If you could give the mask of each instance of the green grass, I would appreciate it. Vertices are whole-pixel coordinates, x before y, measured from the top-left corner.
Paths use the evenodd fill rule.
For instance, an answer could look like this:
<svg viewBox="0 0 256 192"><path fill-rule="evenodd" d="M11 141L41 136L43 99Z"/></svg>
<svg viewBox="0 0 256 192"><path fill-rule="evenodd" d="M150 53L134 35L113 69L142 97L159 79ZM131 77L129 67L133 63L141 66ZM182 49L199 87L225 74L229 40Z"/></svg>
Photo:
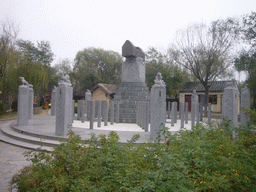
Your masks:
<svg viewBox="0 0 256 192"><path fill-rule="evenodd" d="M15 119L17 118L17 111L13 111L15 112L8 112L1 115L0 116L0 120L4 120ZM38 107L34 108L34 115L41 115L45 114L45 110L42 109L42 107Z"/></svg>
<svg viewBox="0 0 256 192"><path fill-rule="evenodd" d="M17 118L17 112L7 112L9 113L5 113L1 115L0 116L0 120L14 119Z"/></svg>

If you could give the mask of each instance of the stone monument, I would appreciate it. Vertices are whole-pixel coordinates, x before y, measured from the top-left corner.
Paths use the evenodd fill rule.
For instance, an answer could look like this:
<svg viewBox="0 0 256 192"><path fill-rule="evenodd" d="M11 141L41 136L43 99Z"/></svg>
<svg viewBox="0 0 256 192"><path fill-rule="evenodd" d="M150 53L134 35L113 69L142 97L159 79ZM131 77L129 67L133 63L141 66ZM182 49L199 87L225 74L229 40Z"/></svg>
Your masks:
<svg viewBox="0 0 256 192"><path fill-rule="evenodd" d="M161 73L158 73L154 81L155 81L155 84L152 86L151 91L151 99L150 106L151 104L150 121L150 139L154 140L155 141L160 130L165 126L166 116L166 86L163 80L162 79ZM164 135L161 135L161 139L164 139L163 136Z"/></svg>
<svg viewBox="0 0 256 192"><path fill-rule="evenodd" d="M34 98L34 94L33 85L31 84L27 85L29 86L29 102L28 100L29 104L28 102L29 108L29 119L33 119L33 115L34 111L33 108Z"/></svg>
<svg viewBox="0 0 256 192"><path fill-rule="evenodd" d="M18 93L18 112L17 125L20 126L28 125L29 115L30 110L29 107L30 107L29 103L29 86L28 82L23 78L25 77L20 77L20 79L22 83L23 84L19 86Z"/></svg>
<svg viewBox="0 0 256 192"><path fill-rule="evenodd" d="M72 125L73 117L73 108L72 110L73 104L73 88L71 87L71 83L68 75L62 75L61 80L59 81L56 93L56 121L55 134L59 136L64 136L67 134L69 125Z"/></svg>
<svg viewBox="0 0 256 192"><path fill-rule="evenodd" d="M242 87L241 94L241 109L242 107L241 114L241 124L245 126L250 121L249 114L244 111L243 107L246 107L249 111L250 107L250 91L248 87L248 85L247 83L243 89Z"/></svg>
<svg viewBox="0 0 256 192"><path fill-rule="evenodd" d="M122 74L121 85L118 90L115 96L115 101L120 103L119 112L119 122L124 123L136 123L136 106L139 101L149 101L149 91L147 85L146 87L145 78L146 65L145 62L145 54L139 47L135 47L128 39L122 47L122 56L126 58L124 63L122 65Z"/></svg>
<svg viewBox="0 0 256 192"><path fill-rule="evenodd" d="M84 113L88 115L86 115L86 120L88 120L90 115L89 101L91 101L91 94L90 90L87 89L86 93L85 94L85 108Z"/></svg>
<svg viewBox="0 0 256 192"><path fill-rule="evenodd" d="M234 82L227 82L226 86L223 93L222 104L222 116L223 120L224 118L231 121L232 125L236 126L238 123L238 91L234 84Z"/></svg>
<svg viewBox="0 0 256 192"><path fill-rule="evenodd" d="M52 88L51 99L51 115L54 116L56 115L56 94L57 88L55 85L53 90Z"/></svg>

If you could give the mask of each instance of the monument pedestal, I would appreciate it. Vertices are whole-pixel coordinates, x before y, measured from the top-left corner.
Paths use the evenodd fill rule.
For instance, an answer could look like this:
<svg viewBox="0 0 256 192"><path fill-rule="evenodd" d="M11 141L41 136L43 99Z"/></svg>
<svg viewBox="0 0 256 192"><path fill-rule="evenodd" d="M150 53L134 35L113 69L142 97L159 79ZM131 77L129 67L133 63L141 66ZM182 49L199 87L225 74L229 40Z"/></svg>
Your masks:
<svg viewBox="0 0 256 192"><path fill-rule="evenodd" d="M136 123L136 108L139 101L143 101L150 100L149 91L148 86L147 88L146 83L139 82L123 82L119 88L115 96L115 100L119 102L120 106L119 107L119 122L122 123Z"/></svg>

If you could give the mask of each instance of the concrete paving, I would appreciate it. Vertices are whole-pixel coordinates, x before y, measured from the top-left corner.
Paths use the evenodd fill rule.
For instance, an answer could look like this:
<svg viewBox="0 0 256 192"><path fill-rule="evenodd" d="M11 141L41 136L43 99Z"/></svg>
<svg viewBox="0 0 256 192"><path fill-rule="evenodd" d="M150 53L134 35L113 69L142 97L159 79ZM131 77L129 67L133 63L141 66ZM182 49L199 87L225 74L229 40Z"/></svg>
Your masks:
<svg viewBox="0 0 256 192"><path fill-rule="evenodd" d="M24 167L29 165L30 164L26 159L23 154L24 152L29 150L23 148L11 145L0 141L0 192L7 192L11 191L11 181L13 176L17 173ZM1 123L0 121L0 126L4 125L9 122L3 121Z"/></svg>
<svg viewBox="0 0 256 192"><path fill-rule="evenodd" d="M145 132L142 128L135 124L119 123L115 123L111 126L109 122L107 126L97 127L97 122L94 123L94 129L89 129L90 125L89 121L86 121L82 124L81 121L74 120L74 122L72 125L72 130L77 134L81 136L82 140L86 140L90 139L91 132L97 136L101 134L107 135L110 131L116 131L120 139L120 142L125 143L132 138L135 134L139 134L140 137L137 143L151 142L150 137L150 132ZM37 116L30 120L29 121L29 125L25 126L17 126L16 120L11 125L17 130L19 130L24 133L28 133L34 136L42 136L45 138L49 138L53 139L60 138L67 138L67 136L61 137L55 135L55 116L45 115L47 116ZM168 127L170 132L174 133L180 130L180 119L172 128L170 120L167 120L166 127ZM185 128L189 130L192 128L190 122L187 124L185 124ZM149 128L150 131L150 125Z"/></svg>

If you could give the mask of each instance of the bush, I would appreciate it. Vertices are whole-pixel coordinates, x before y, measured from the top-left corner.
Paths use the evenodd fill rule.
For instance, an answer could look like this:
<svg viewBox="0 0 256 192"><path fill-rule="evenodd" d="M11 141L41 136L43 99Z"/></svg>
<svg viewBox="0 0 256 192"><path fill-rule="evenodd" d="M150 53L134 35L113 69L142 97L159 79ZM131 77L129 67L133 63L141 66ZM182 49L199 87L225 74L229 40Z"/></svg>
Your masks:
<svg viewBox="0 0 256 192"><path fill-rule="evenodd" d="M75 102L74 111L74 113L77 113L78 104L79 103Z"/></svg>
<svg viewBox="0 0 256 192"><path fill-rule="evenodd" d="M13 111L17 111L18 107L18 101L16 100L12 102L11 108Z"/></svg>
<svg viewBox="0 0 256 192"><path fill-rule="evenodd" d="M4 107L2 102L0 102L0 114L1 116L4 112Z"/></svg>
<svg viewBox="0 0 256 192"><path fill-rule="evenodd" d="M69 131L69 141L61 144L50 154L38 151L26 153L27 158L32 162L32 166L25 169L16 180L20 191L250 191L255 190L256 184L256 161L255 148L251 142L251 146L244 145L242 138L247 136L241 132L236 138L231 136L229 132L223 129L223 124L215 127L211 125L204 126L198 123L193 131L180 130L178 134L170 135L165 128L162 130L165 136L165 143L156 142L138 145L134 144L140 135L136 135L125 145L119 143L117 133L111 132L107 135L101 135L97 137L92 134L88 145L81 142L81 138L72 131Z"/></svg>

